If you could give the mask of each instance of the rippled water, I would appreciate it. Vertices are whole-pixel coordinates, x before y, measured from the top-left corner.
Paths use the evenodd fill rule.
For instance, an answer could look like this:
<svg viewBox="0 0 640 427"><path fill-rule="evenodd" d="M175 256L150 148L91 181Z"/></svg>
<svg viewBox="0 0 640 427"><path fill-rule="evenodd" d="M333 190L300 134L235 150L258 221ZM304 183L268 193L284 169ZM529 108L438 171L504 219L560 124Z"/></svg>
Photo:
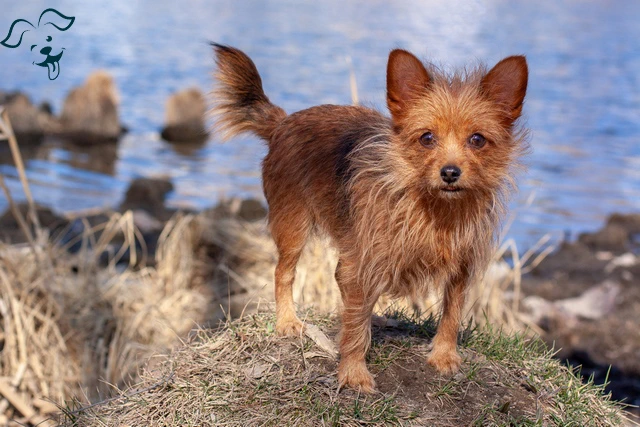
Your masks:
<svg viewBox="0 0 640 427"><path fill-rule="evenodd" d="M529 171L521 178L521 193L511 204L518 215L509 233L524 248L548 232L558 234L596 229L610 211L640 211L640 19L640 1L617 1L518 2L500 1L405 1L333 0L321 2L277 1L113 1L101 3L61 0L54 6L63 13L77 17L73 27L63 35L66 48L59 79L50 82L41 68L32 66L28 50L0 48L0 90L23 90L37 101L50 100L58 113L65 94L96 68L106 68L114 75L121 93L121 119L132 131L117 145L79 149L54 139L41 146L24 149L32 190L38 202L62 211L117 205L131 177L169 175L177 187L168 200L170 205L203 208L212 205L222 195L260 195L259 163L266 150L256 138L240 138L222 146L214 137L205 146L176 149L158 139L167 96L175 90L194 85L208 91L213 60L207 41L213 40L241 47L256 61L270 99L290 112L321 103L350 103L348 56L352 59L361 101L384 109L385 68L388 50L400 46L449 68L480 60L492 64L509 54L526 53L530 67L530 82L524 114L532 131L533 154L529 157ZM0 0L0 28L4 32L16 18L35 19L51 2ZM18 199L22 195L5 148L0 145L0 168ZM536 195L530 206L525 204L531 193Z"/></svg>

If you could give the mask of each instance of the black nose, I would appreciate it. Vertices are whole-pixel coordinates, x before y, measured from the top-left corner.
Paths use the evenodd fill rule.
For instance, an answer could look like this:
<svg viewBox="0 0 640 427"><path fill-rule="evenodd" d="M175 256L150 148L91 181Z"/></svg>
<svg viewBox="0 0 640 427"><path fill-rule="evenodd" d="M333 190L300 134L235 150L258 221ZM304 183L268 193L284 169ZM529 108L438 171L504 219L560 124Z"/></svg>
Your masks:
<svg viewBox="0 0 640 427"><path fill-rule="evenodd" d="M451 184L457 181L460 176L462 172L457 166L447 165L441 169L440 174L443 181L448 184Z"/></svg>
<svg viewBox="0 0 640 427"><path fill-rule="evenodd" d="M46 46L40 50L40 53L44 55L49 55L52 49L50 46Z"/></svg>

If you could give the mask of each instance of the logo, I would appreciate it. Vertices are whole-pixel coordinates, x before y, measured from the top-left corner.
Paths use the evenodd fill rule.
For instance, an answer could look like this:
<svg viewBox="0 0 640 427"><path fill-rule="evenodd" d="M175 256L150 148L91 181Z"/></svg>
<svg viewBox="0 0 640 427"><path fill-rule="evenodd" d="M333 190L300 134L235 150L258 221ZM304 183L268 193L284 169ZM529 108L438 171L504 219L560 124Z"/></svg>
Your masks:
<svg viewBox="0 0 640 427"><path fill-rule="evenodd" d="M48 69L48 76L50 80L54 80L59 76L60 70L60 61L66 48L57 46L54 41L54 37L58 31L62 32L68 30L74 23L76 17L67 17L54 9L50 8L43 11L38 20L37 27L24 19L18 19L13 22L6 37L0 43L4 46L10 48L16 48L20 46L23 41L23 36L30 41L24 43L36 43L31 45L30 50L39 58L33 64Z"/></svg>

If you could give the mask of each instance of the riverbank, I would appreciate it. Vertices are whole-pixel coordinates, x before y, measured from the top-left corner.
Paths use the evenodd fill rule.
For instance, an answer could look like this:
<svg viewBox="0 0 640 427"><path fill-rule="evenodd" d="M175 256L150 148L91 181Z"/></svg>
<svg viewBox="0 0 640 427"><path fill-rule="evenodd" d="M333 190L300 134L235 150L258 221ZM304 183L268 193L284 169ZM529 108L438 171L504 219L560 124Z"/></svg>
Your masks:
<svg viewBox="0 0 640 427"><path fill-rule="evenodd" d="M523 305L541 328L543 339L559 351L556 357L584 367L584 375L593 375L599 383L610 381L608 388L615 398L632 405L640 405L640 319L637 315L640 309L640 214L612 214L600 229L594 232L581 234L575 241L565 242L527 275L523 276L522 288L524 296Z"/></svg>

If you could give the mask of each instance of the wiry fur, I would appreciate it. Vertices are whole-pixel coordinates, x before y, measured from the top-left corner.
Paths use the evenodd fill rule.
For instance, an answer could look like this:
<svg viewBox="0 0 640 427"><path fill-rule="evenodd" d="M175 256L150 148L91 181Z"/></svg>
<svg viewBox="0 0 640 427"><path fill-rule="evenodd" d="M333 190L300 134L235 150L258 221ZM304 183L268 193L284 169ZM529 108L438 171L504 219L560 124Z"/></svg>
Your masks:
<svg viewBox="0 0 640 427"><path fill-rule="evenodd" d="M254 132L263 139L270 140L272 129L287 115L282 109L270 103L262 88L262 82L257 70L251 59L241 52L232 48L214 43L211 44L217 51L217 70L215 77L219 84L212 94L217 103L212 112L218 119L217 123L220 134L226 139L243 132Z"/></svg>
<svg viewBox="0 0 640 427"><path fill-rule="evenodd" d="M526 146L523 132L513 123L519 117L526 88L527 68L523 57L508 57L487 73L483 68L464 75L448 76L433 68L426 68L408 52L396 50L391 53L387 73L387 91L391 120L374 110L362 107L321 105L288 116L265 97L255 65L239 50L214 44L218 66L217 112L219 124L228 137L244 131L252 131L267 141L270 149L263 163L263 184L269 207L269 222L280 256L276 271L277 331L283 334L298 334L303 326L296 316L291 292L297 260L310 233L317 229L328 233L341 255L336 273L344 304L339 383L372 391L375 384L363 361L370 342L371 313L379 296L386 293L396 296L423 295L431 286L443 286L444 302L442 318L429 362L442 372L454 372L461 362L455 347L466 287L483 273L492 252L518 160ZM445 187L439 172L446 164L457 164L463 172L453 191ZM469 136L480 132L488 142L482 149L469 146ZM426 130L438 136L437 145L426 147L419 142Z"/></svg>

